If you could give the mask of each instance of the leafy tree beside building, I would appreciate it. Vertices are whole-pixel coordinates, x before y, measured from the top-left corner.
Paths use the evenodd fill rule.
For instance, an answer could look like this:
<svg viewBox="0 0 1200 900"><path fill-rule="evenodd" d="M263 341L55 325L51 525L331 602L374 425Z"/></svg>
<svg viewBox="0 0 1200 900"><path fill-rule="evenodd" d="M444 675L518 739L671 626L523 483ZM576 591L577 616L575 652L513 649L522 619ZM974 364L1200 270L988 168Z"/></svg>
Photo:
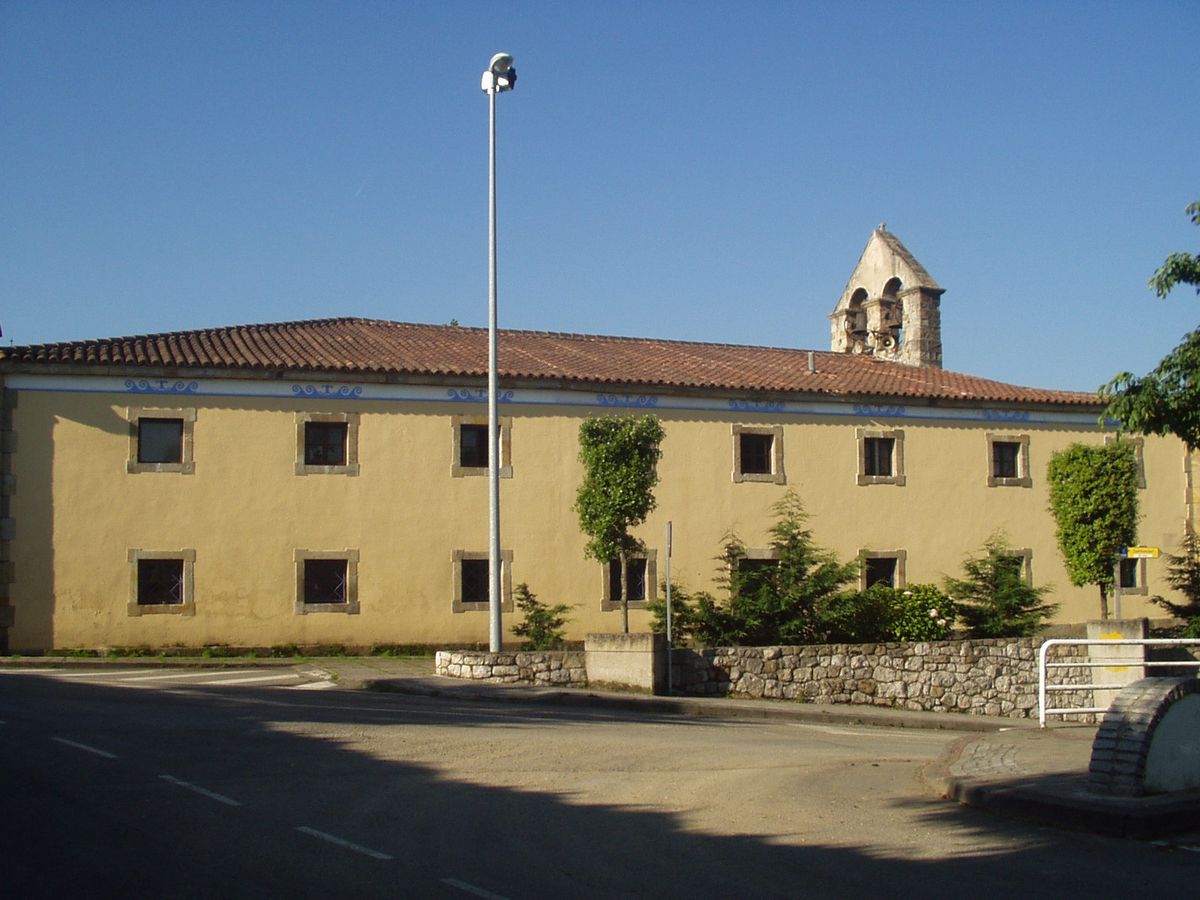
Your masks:
<svg viewBox="0 0 1200 900"><path fill-rule="evenodd" d="M616 562L623 629L627 634L629 593L626 583L630 557L644 549L643 543L630 533L630 529L643 523L657 504L652 490L658 484L657 463L661 456L660 444L665 434L661 423L655 416L647 415L640 418L610 417L588 419L581 424L579 434L579 458L585 468L584 480L578 489L574 508L578 515L581 529L589 538L584 554L608 566Z"/></svg>
<svg viewBox="0 0 1200 900"><path fill-rule="evenodd" d="M1056 536L1072 583L1077 586L1094 583L1099 589L1101 618L1109 618L1108 595L1114 584L1114 566L1121 548L1135 544L1138 518L1137 461L1133 443L1125 439L1104 445L1074 444L1052 456L1048 469L1050 489L1050 507L1057 524Z"/></svg>

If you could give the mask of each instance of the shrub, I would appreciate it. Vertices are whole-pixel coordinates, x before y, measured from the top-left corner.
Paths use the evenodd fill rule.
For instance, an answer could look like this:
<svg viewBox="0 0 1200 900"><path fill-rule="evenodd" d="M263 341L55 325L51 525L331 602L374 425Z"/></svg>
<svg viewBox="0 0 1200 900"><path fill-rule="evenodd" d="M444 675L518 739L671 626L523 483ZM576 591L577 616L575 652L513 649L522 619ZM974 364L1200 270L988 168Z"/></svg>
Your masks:
<svg viewBox="0 0 1200 900"><path fill-rule="evenodd" d="M1034 634L1054 612L1058 604L1046 604L1041 601L1049 588L1032 586L1025 582L1021 557L1013 555L1002 532L996 532L985 542L982 555L964 560L964 578L945 578L944 591L955 601L960 616L973 637L995 637L1028 636Z"/></svg>
<svg viewBox="0 0 1200 900"><path fill-rule="evenodd" d="M890 629L893 639L901 641L918 641L945 640L949 638L958 615L957 607L953 600L934 585L923 585L917 584L897 592Z"/></svg>
<svg viewBox="0 0 1200 900"><path fill-rule="evenodd" d="M713 597L706 592L692 593L680 585L672 581L671 586L672 610L672 641L674 647L684 647L690 640L698 638L698 630L701 626L700 607L716 605ZM660 582L660 596L656 599L648 601L646 607L652 616L651 631L666 634L666 581Z"/></svg>
<svg viewBox="0 0 1200 900"><path fill-rule="evenodd" d="M1200 539L1190 528L1185 534L1178 554L1167 554L1168 565L1167 580L1175 590L1184 595L1185 602L1179 603L1157 596L1152 600L1177 618L1185 620L1186 624L1181 637L1200 637Z"/></svg>
<svg viewBox="0 0 1200 900"><path fill-rule="evenodd" d="M523 614L523 621L512 629L514 636L527 638L521 648L527 651L535 651L555 649L561 646L564 640L565 613L569 611L569 606L560 604L546 607L529 589L526 583L520 583L515 590L516 604Z"/></svg>

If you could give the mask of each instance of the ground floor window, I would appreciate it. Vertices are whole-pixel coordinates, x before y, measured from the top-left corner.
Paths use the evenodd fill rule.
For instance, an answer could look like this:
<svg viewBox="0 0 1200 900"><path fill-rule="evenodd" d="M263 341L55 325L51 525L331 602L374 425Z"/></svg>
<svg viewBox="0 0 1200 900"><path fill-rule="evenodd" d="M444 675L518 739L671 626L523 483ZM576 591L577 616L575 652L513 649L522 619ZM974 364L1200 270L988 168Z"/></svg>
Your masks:
<svg viewBox="0 0 1200 900"><path fill-rule="evenodd" d="M860 589L865 590L878 585L894 588L906 587L906 550L892 550L880 551L862 550L859 555L860 561Z"/></svg>
<svg viewBox="0 0 1200 900"><path fill-rule="evenodd" d="M195 611L193 592L195 551L190 549L180 550L149 550L140 548L130 550L128 556L130 567L130 589L127 610L130 615L138 616L158 613L192 615Z"/></svg>
<svg viewBox="0 0 1200 900"><path fill-rule="evenodd" d="M655 550L645 550L628 555L622 564L620 557L611 561L602 568L602 611L621 610L626 600L631 607L639 608L656 597L657 564Z"/></svg>
<svg viewBox="0 0 1200 900"><path fill-rule="evenodd" d="M358 588L358 571L359 555L357 550L345 550L325 551L304 549L295 551L296 579L295 611L299 614L326 612L338 612L354 614L359 613Z"/></svg>
<svg viewBox="0 0 1200 900"><path fill-rule="evenodd" d="M490 564L488 551L475 551L455 550L452 554L453 599L452 606L453 612L487 611L490 606ZM512 550L501 550L501 610L512 612L513 606L511 569L512 559Z"/></svg>

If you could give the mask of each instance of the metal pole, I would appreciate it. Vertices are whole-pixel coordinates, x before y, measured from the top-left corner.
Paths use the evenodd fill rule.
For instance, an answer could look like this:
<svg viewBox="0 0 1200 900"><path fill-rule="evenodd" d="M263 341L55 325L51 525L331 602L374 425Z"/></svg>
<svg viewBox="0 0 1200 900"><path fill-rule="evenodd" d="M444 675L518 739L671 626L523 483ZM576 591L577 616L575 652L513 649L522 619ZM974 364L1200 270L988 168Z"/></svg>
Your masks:
<svg viewBox="0 0 1200 900"><path fill-rule="evenodd" d="M489 97L489 318L488 381L489 541L489 650L494 653L502 651L502 633L499 481L499 432L497 402L498 390L497 363L497 275L496 176L496 78L493 72Z"/></svg>
<svg viewBox="0 0 1200 900"><path fill-rule="evenodd" d="M1114 606L1115 620L1122 620L1121 609L1121 598L1122 594L1121 581L1121 558L1117 557L1114 567Z"/></svg>
<svg viewBox="0 0 1200 900"><path fill-rule="evenodd" d="M673 643L672 620L671 569L672 545L672 524L669 520L666 525L665 543L666 547L666 574L665 583L666 605L666 625L668 669L667 690L669 696L673 691Z"/></svg>

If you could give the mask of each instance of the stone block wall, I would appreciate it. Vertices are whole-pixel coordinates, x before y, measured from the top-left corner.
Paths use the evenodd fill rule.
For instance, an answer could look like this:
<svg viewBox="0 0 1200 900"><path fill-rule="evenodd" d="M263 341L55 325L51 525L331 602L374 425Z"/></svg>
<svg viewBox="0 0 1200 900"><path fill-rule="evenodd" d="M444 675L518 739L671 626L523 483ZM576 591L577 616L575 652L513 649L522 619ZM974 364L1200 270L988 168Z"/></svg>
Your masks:
<svg viewBox="0 0 1200 900"><path fill-rule="evenodd" d="M674 651L674 688L688 694L787 699L805 702L873 705L923 711L948 712L1027 718L1038 715L1038 637L879 644L716 648ZM1054 694L1053 704L1083 707L1093 705L1090 691ZM1057 669L1054 679L1059 683L1088 684L1088 668ZM1084 648L1059 647L1058 658L1086 655Z"/></svg>
<svg viewBox="0 0 1200 900"><path fill-rule="evenodd" d="M542 651L493 653L477 651L438 651L435 660L435 671L437 675L498 683L520 683L549 686L565 686L582 687L588 685L584 653L580 651Z"/></svg>

